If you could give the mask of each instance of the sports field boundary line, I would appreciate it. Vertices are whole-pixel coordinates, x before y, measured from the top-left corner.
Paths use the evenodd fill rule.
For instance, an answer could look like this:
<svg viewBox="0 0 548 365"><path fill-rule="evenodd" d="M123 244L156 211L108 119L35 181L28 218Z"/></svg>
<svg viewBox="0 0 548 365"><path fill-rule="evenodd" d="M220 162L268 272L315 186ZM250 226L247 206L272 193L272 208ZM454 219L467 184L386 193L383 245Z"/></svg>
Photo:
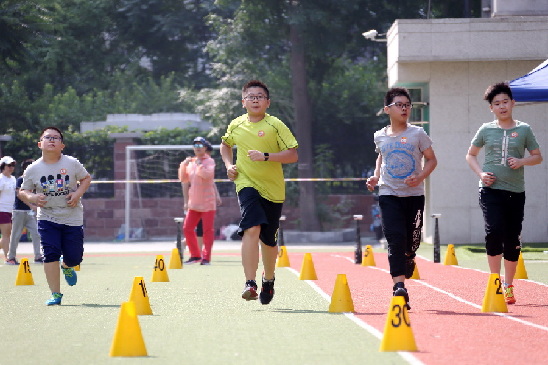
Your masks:
<svg viewBox="0 0 548 365"><path fill-rule="evenodd" d="M425 283L424 281L411 279L418 283L430 288L441 293L450 297L462 303L467 304L477 309L482 309L482 306L475 304L444 290L429 284ZM548 331L548 327L529 322L512 316L505 313L493 312L486 312L489 314L495 315L511 320L518 322L518 323L533 327L541 330ZM462 267L452 265L453 267L467 270L478 271L482 273L488 273L481 270ZM338 255L333 255L333 257L340 257L345 259L353 263L352 259L346 256ZM379 270L385 272L389 274L388 270L376 267L370 266L368 268ZM531 280L527 280L532 283L539 284L545 286L545 284L536 282ZM432 261L427 259L425 260L432 262Z"/></svg>
<svg viewBox="0 0 548 365"><path fill-rule="evenodd" d="M341 314L343 314L349 319L360 327L364 329L369 333L381 341L383 336L382 332L378 330L364 321L358 318L353 313L345 312ZM415 365L424 365L424 363L422 362L412 354L408 352L401 351L397 351L398 354L409 363ZM326 293L318 286L311 280L303 280L309 285L322 297L329 303L331 302L331 296ZM290 267L285 267L287 269L298 277L299 277L300 273L296 270Z"/></svg>

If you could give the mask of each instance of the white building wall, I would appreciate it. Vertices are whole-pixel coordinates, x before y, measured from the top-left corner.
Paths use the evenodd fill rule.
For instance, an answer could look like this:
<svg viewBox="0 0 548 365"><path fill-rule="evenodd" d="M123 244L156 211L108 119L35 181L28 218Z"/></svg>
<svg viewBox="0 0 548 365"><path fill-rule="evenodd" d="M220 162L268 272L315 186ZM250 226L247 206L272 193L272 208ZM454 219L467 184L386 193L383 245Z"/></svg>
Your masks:
<svg viewBox="0 0 548 365"><path fill-rule="evenodd" d="M427 83L429 92L424 101L429 101L430 131L439 165L429 179L427 187L427 199L426 214L442 213L439 223L442 244L479 243L484 242L484 230L482 213L478 205L478 177L470 170L464 158L471 140L480 125L493 119L487 103L483 99L484 92L488 85L496 82L513 80L529 72L548 57L548 17L533 17L532 18L407 20L397 20L388 33L388 61L389 87L414 83ZM531 125L541 146L541 150L546 160L540 165L526 167L526 210L522 237L524 242L547 241L548 234L548 103L523 105L518 104L514 110L514 117ZM433 242L433 220L427 218L425 222L425 241Z"/></svg>

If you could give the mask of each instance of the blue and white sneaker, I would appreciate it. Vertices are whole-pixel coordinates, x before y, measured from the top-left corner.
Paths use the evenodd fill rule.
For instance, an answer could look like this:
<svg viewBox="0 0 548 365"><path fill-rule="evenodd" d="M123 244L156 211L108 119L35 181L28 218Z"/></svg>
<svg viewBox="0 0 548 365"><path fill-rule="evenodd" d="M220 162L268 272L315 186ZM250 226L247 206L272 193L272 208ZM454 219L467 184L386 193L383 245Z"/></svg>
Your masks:
<svg viewBox="0 0 548 365"><path fill-rule="evenodd" d="M69 286L73 286L76 285L77 281L77 276L76 271L72 268L65 268L61 267L61 269L65 277L65 279L67 283Z"/></svg>
<svg viewBox="0 0 548 365"><path fill-rule="evenodd" d="M52 296L47 302L46 300L46 305L50 306L53 305L61 305L61 301L63 296L63 294L54 292L53 294L52 292Z"/></svg>

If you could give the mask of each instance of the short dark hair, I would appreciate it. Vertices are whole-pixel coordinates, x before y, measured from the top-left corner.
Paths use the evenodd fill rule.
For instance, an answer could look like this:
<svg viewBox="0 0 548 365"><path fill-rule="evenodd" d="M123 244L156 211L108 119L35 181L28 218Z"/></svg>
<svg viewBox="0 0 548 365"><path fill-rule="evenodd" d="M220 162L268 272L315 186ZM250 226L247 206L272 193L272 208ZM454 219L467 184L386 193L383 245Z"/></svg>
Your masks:
<svg viewBox="0 0 548 365"><path fill-rule="evenodd" d="M59 128L53 126L49 126L42 129L40 136L40 140L46 131L47 130L53 130L57 131L60 135L61 139L62 142L64 138L63 135L63 134Z"/></svg>
<svg viewBox="0 0 548 365"><path fill-rule="evenodd" d="M269 91L268 88L265 83L262 82L258 80L251 80L244 85L242 89L242 93L244 93L250 88L254 87L258 87L262 88L265 92L268 100L269 99L270 99L269 95Z"/></svg>
<svg viewBox="0 0 548 365"><path fill-rule="evenodd" d="M409 91L405 88L400 87L396 87L388 90L385 95L384 100L384 105L387 106L392 103L395 97L398 96L406 96L411 104L411 99Z"/></svg>
<svg viewBox="0 0 548 365"><path fill-rule="evenodd" d="M24 160L21 164L22 171L25 171L27 167L35 161L34 159L28 159Z"/></svg>
<svg viewBox="0 0 548 365"><path fill-rule="evenodd" d="M508 83L506 82L500 82L489 86L485 92L484 96L484 100L485 100L490 104L491 104L493 100L497 95L502 94L507 94L512 101L513 97L511 89Z"/></svg>

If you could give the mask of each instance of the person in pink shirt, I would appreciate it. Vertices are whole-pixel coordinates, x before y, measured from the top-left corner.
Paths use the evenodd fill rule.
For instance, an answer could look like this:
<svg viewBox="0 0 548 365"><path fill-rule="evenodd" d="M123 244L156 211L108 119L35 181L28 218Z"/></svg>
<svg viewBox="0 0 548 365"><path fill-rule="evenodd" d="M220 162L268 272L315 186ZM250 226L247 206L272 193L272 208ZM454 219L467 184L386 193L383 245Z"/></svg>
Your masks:
<svg viewBox="0 0 548 365"><path fill-rule="evenodd" d="M209 156L212 149L211 144L202 137L197 137L193 140L195 157L188 157L180 164L179 171L179 180L183 183L188 183L190 186L185 197L184 209L187 213L183 226L183 231L190 253L190 258L184 264L192 264L201 262L201 265L209 265L211 260L211 254L214 238L214 220L216 211L217 199L217 195L214 181L215 161ZM203 230L203 247L201 253L197 240L195 229L201 219L202 220Z"/></svg>

